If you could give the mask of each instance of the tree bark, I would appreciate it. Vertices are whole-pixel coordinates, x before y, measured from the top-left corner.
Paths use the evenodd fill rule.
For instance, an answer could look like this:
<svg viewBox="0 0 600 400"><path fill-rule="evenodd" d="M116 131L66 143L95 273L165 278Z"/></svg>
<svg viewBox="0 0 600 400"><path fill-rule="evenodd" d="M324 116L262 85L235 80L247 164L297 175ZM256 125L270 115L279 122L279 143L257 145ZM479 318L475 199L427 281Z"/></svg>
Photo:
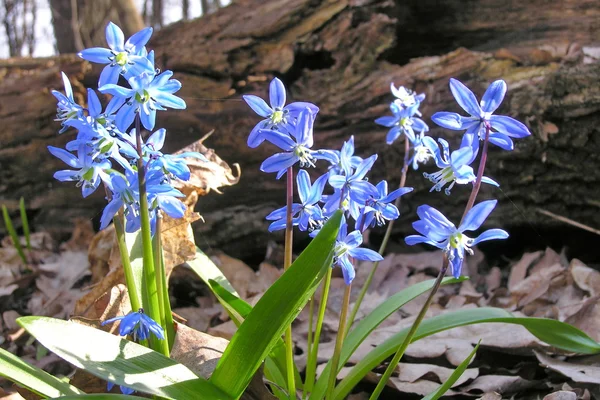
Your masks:
<svg viewBox="0 0 600 400"><path fill-rule="evenodd" d="M246 147L246 137L259 119L239 97L247 92L267 97L269 80L278 75L289 88L288 101L312 101L321 108L315 124L315 148L337 148L353 134L359 156L379 155L370 180L388 179L391 188L397 184L403 157L401 143L385 145L386 129L373 123L374 119L388 112L390 82L405 85L428 95L421 109L434 137L445 137L455 148L462 135L437 128L428 118L436 111L460 111L448 90L448 79L456 76L480 96L490 82L503 77L510 88L499 114L512 116L529 125L533 136L517 141L513 153L492 148L485 174L501 183L501 190L485 187L479 198L499 198L499 205L487 222L492 226L507 228L534 225L539 230L557 224L535 210L542 208L600 228L598 189L600 182L600 124L600 64L593 58L594 46L598 46L600 12L591 0L554 2L532 1L517 9L512 2L448 0L441 9L433 0L401 2L379 1L292 0L271 2L249 0L237 2L199 20L165 27L150 41L162 69L171 69L184 85L180 94L187 102L188 110L158 113L157 125L168 129L167 151L178 150L214 128L215 132L206 142L226 161L241 164L242 176L238 184L223 190L224 195L210 194L200 200L199 209L207 223L196 225L198 245L219 247L236 255L262 254L267 241L276 237L267 233L264 215L284 203L284 184L258 169L260 163L277 149L267 143L254 150ZM0 133L0 200L15 209L20 196L27 198L35 226L58 231L67 230L66 221L79 215L97 219L104 204L101 193L84 201L74 186L52 180L52 172L63 166L46 151L45 145L64 146L70 133L57 136L58 124L52 121L56 104L48 89L61 89L59 70L65 70L72 80L78 99L84 102L84 87L97 83L97 71L76 58L67 56L52 59L2 62L0 77L0 120L5 128ZM434 169L430 166L409 174L407 184L416 190L403 199L398 232L410 233L416 207L425 203L438 208L453 220L459 219L470 190L455 186L451 196L429 192L430 184L421 174ZM22 76L27 75L27 89L23 89Z"/></svg>

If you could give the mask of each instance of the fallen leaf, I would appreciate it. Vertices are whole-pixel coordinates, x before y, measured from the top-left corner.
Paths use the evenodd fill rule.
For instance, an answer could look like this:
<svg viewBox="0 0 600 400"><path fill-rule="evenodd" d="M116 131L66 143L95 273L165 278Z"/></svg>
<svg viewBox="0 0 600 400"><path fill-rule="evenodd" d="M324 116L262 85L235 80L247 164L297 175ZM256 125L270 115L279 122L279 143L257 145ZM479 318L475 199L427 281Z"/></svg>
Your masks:
<svg viewBox="0 0 600 400"><path fill-rule="evenodd" d="M210 335L181 324L177 324L177 332L171 353L171 357L189 368L194 372L208 380L229 342L228 340Z"/></svg>
<svg viewBox="0 0 600 400"><path fill-rule="evenodd" d="M527 271L530 266L542 256L542 252L540 251L530 253L525 253L522 257L516 264L512 266L511 271L508 282L508 288L512 291L527 275Z"/></svg>
<svg viewBox="0 0 600 400"><path fill-rule="evenodd" d="M545 396L542 400L577 400L577 396L574 392L568 391L558 391Z"/></svg>
<svg viewBox="0 0 600 400"><path fill-rule="evenodd" d="M591 383L596 384L600 384L600 367L597 362L593 365L584 364L573 361L566 362L548 356L535 350L535 354L541 365L570 378L575 382Z"/></svg>
<svg viewBox="0 0 600 400"><path fill-rule="evenodd" d="M573 259L570 264L569 268L571 275L578 287L587 292L592 296L600 295L600 272L586 266L584 263L577 259Z"/></svg>

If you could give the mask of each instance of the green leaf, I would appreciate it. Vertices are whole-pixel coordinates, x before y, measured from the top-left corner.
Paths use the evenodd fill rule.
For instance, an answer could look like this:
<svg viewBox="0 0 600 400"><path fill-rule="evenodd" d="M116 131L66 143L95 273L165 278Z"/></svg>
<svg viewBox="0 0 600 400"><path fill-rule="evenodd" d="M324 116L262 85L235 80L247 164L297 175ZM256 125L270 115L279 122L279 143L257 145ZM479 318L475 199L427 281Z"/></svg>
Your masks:
<svg viewBox="0 0 600 400"><path fill-rule="evenodd" d="M503 309L488 307L469 309L450 312L424 320L418 329L413 342L420 339L451 328L480 323L508 323L520 325L524 327L541 340L552 346L568 351L587 354L600 353L600 345L584 333L570 325L556 320L537 318L521 318L515 317L509 312ZM355 385L359 383L365 375L393 354L403 341L410 328L408 326L378 346L352 368L348 375L338 384L335 391L334 398L340 400L346 397Z"/></svg>
<svg viewBox="0 0 600 400"><path fill-rule="evenodd" d="M7 209L5 205L2 205L2 212L5 226L13 242L13 244L19 256L25 265L27 264L27 260L20 243L20 240L17 234Z"/></svg>
<svg viewBox="0 0 600 400"><path fill-rule="evenodd" d="M350 332L344 340L340 360L340 365L344 365L351 356L372 331L386 319L400 308L420 295L430 290L434 286L435 279L420 282L396 293L387 299L372 311L355 326ZM324 396L327 386L327 379L330 375L331 361L327 364L316 383L309 399L319 399ZM444 278L441 284L444 285L458 283L468 278L462 277L458 279L450 278Z"/></svg>
<svg viewBox="0 0 600 400"><path fill-rule="evenodd" d="M481 340L473 350L464 361L460 363L454 371L442 385L434 392L424 397L422 400L436 400L443 396L457 381L462 375L465 371L478 350Z"/></svg>
<svg viewBox="0 0 600 400"><path fill-rule="evenodd" d="M105 393L107 394L95 394L75 395L65 396L58 398L61 400L77 400L84 399L105 400L126 400L145 399L145 398L133 395L115 394Z"/></svg>
<svg viewBox="0 0 600 400"><path fill-rule="evenodd" d="M148 348L100 330L72 322L46 317L21 317L16 321L48 349L75 366L106 380L144 392L171 399L201 398L206 399L230 399L230 397L209 382L199 377L186 367Z"/></svg>
<svg viewBox="0 0 600 400"><path fill-rule="evenodd" d="M196 254L194 259L186 263L206 284L210 286L209 281L212 280L216 281L220 285L235 296L239 298L239 295L225 276L206 254L196 247Z"/></svg>
<svg viewBox="0 0 600 400"><path fill-rule="evenodd" d="M34 366L30 365L11 353L1 348L0 349L0 375L14 382L43 397L57 397L67 395L83 394L84 392L64 381Z"/></svg>
<svg viewBox="0 0 600 400"><path fill-rule="evenodd" d="M315 290L331 264L335 242L341 219L341 212L338 211L325 225L316 237L282 276L266 291L234 335L214 371L210 381L225 391L232 397L236 398L240 396L263 361L276 344L285 330L294 320Z"/></svg>
<svg viewBox="0 0 600 400"><path fill-rule="evenodd" d="M27 215L26 210L25 201L23 197L21 197L19 202L19 206L22 225L23 233L26 241L26 245L28 250L31 251L30 229Z"/></svg>
<svg viewBox="0 0 600 400"><path fill-rule="evenodd" d="M239 327L252 310L252 306L229 291L227 290L216 281L209 279L207 283L219 301L228 313L235 324Z"/></svg>

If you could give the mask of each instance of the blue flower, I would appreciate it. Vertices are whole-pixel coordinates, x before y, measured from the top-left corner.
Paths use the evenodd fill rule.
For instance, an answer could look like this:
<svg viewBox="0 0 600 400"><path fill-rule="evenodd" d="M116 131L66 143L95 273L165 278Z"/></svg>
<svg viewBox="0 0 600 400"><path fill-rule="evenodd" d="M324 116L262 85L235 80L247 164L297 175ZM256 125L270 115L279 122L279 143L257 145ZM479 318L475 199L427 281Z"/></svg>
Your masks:
<svg viewBox="0 0 600 400"><path fill-rule="evenodd" d="M314 166L315 152L309 149L313 146L313 129L314 117L311 110L307 108L300 113L297 123L292 132L292 137L284 133L279 132L275 130L263 130L261 131L264 138L287 152L283 153L276 153L265 160L260 167L260 170L267 173L276 172L278 180L286 171L290 167L299 161L300 167Z"/></svg>
<svg viewBox="0 0 600 400"><path fill-rule="evenodd" d="M340 228L334 250L333 264L339 266L342 270L343 275L346 285L350 285L355 276L355 270L349 257L360 260L367 261L380 261L384 259L380 254L372 250L363 248L359 248L363 240L361 232L356 230L348 234L347 231L347 225L344 221Z"/></svg>
<svg viewBox="0 0 600 400"><path fill-rule="evenodd" d="M153 62L146 57L146 51L144 47L152 35L152 28L146 28L134 34L125 43L123 31L117 26L110 21L106 28L106 39L110 49L97 47L83 50L77 54L82 58L91 62L103 64L108 64L103 70L100 76L98 86L102 86L106 84L116 84L120 74L124 74L127 80L130 76L137 75L145 71L153 73L154 69Z"/></svg>
<svg viewBox="0 0 600 400"><path fill-rule="evenodd" d="M325 218L317 202L321 201L323 191L328 178L327 175L322 175L311 185L309 174L306 170L299 170L296 178L300 203L292 203L293 226L298 226L301 231L307 231L311 232L321 227ZM270 232L286 228L286 217L287 207L284 206L267 215L266 220L274 221L269 227Z"/></svg>
<svg viewBox="0 0 600 400"><path fill-rule="evenodd" d="M117 173L113 173L110 178L106 183L112 194L110 201L104 209L101 218L100 230L105 229L118 211L125 206L125 216L128 221L126 230L131 233L138 229L131 228L140 225L139 218L139 190L137 176L132 170L126 170L126 178ZM139 220L134 222L133 220Z"/></svg>
<svg viewBox="0 0 600 400"><path fill-rule="evenodd" d="M375 122L380 125L391 128L386 137L387 144L392 144L402 133L411 141L415 141L415 131L420 132L427 132L429 128L422 119L415 116L418 110L420 103L416 103L407 108L398 107L400 106L394 102L389 105L394 116L386 116L376 119Z"/></svg>
<svg viewBox="0 0 600 400"><path fill-rule="evenodd" d="M500 229L491 229L484 232L477 237L473 239L464 234L465 231L473 231L479 228L497 204L497 200L488 200L480 203L473 207L466 215L463 221L458 228L436 209L427 205L418 206L417 213L420 219L412 224L414 229L422 235L411 235L405 238L405 242L409 245L414 245L420 243L426 243L443 250L446 254L450 262L452 276L459 278L465 253L473 254L471 247L481 242L496 239L504 239L508 237L508 233Z"/></svg>
<svg viewBox="0 0 600 400"><path fill-rule="evenodd" d="M173 74L173 71L166 71L156 76L146 72L132 77L128 79L131 89L122 87L115 84L105 84L98 89L102 93L107 93L126 100L125 104L120 108L116 116L116 124L120 131L125 132L129 126L133 123L136 113L140 114L141 122L146 129L151 130L155 127L156 110L165 110L164 106L176 109L186 109L186 102L173 94L181 88L181 84L178 80L170 79Z"/></svg>
<svg viewBox="0 0 600 400"><path fill-rule="evenodd" d="M428 137L423 137L423 143L434 156L436 164L441 170L435 173L423 173L424 177L435 183L431 190L440 191L446 184L450 185L444 191L446 195L450 195L451 190L455 183L464 184L475 182L476 178L473 169L470 165L474 160L476 156L470 142L474 138L469 135L464 135L460 148L450 154L448 142L440 138L438 140L442 147L443 151L441 153L438 146L432 138ZM499 186L496 182L486 177L482 177L482 182L488 183L495 186Z"/></svg>
<svg viewBox="0 0 600 400"><path fill-rule="evenodd" d="M425 145L424 138L426 137L423 132L422 132L415 135L415 140L411 142L412 150L412 155L408 163L412 165L413 170L418 170L419 164L426 164L433 155L431 151L427 145Z"/></svg>
<svg viewBox="0 0 600 400"><path fill-rule="evenodd" d="M395 87L394 83L390 83L390 89L392 93L396 98L394 102L398 107L407 108L422 102L425 98L425 94L416 94L413 90L407 89L403 86ZM417 115L421 116L420 114L417 110Z"/></svg>
<svg viewBox="0 0 600 400"><path fill-rule="evenodd" d="M285 106L286 98L286 93L284 85L277 77L270 82L269 93L270 107L264 100L257 96L253 95L246 95L242 96L248 105L259 115L265 119L259 122L252 130L248 138L248 146L254 148L258 146L266 139L261 132L263 130L276 130L284 132L293 131L293 126L300 113L308 107L314 119L319 110L314 104L303 102L296 102Z"/></svg>
<svg viewBox="0 0 600 400"><path fill-rule="evenodd" d="M344 174L344 165L347 170L351 168L355 170L362 161L363 161L361 157L354 155L355 148L354 145L354 136L351 136L349 140L343 143L341 150L318 150L314 153L314 157L318 159L322 159L330 162L329 171L330 175L340 175Z"/></svg>
<svg viewBox="0 0 600 400"><path fill-rule="evenodd" d="M78 119L83 118L83 108L75 102L73 95L72 87L68 78L64 72L61 72L62 79L65 87L65 95L53 89L51 93L52 93L58 101L57 106L57 114L56 121L61 121L63 125L59 133L62 133L68 129L68 125L64 122L74 119Z"/></svg>
<svg viewBox="0 0 600 400"><path fill-rule="evenodd" d="M164 332L161 326L151 318L144 313L143 309L140 309L136 312L132 312L126 315L116 317L105 321L101 324L102 326L116 321L120 321L119 332L120 336L126 336L131 334L134 336L134 340L138 339L143 340L148 339L151 331L158 339L164 340Z"/></svg>
<svg viewBox="0 0 600 400"><path fill-rule="evenodd" d="M135 390L125 386L121 385L119 387L122 394L129 395L134 394ZM107 391L109 391L110 392L114 386L114 383L110 382L107 382Z"/></svg>
<svg viewBox="0 0 600 400"><path fill-rule="evenodd" d="M514 146L511 138L522 138L530 135L528 128L520 122L508 116L502 116L492 115L500 105L504 98L507 88L506 83L502 80L494 81L487 89L479 104L472 91L459 81L451 77L449 86L454 97L463 110L468 113L470 117L464 117L456 113L448 112L436 112L431 119L437 124L445 128L453 130L466 130L465 135L475 136L483 140L486 134L486 129L490 129L489 141L505 150L512 150ZM477 154L478 140L472 140L475 155Z"/></svg>
<svg viewBox="0 0 600 400"><path fill-rule="evenodd" d="M362 161L353 172L349 165L344 165L344 169L345 175L329 175L329 184L334 188L339 190L339 194L336 193L328 198L328 202L339 200L342 195L346 198L347 195L353 201L358 203L362 206L371 197L378 197L378 190L370 183L364 179L366 175L372 167L377 158L377 154L372 156ZM354 218L358 217L353 215Z"/></svg>
<svg viewBox="0 0 600 400"><path fill-rule="evenodd" d="M77 157L63 149L51 146L47 146L50 153L64 162L76 170L60 170L54 173L54 178L60 181L73 181L77 182L77 187L82 187L82 193L83 197L87 197L97 189L101 181L101 175L103 171L111 167L111 163L107 160L96 161L89 153L89 151L85 143L79 145Z"/></svg>
<svg viewBox="0 0 600 400"><path fill-rule="evenodd" d="M411 187L400 188L388 194L388 183L384 180L376 185L378 196L371 196L365 203L361 210L360 215L356 222L356 227L363 231L370 227L374 227L375 225L382 226L388 221L397 219L400 215L398 208L393 203L396 199L405 194L414 191Z"/></svg>

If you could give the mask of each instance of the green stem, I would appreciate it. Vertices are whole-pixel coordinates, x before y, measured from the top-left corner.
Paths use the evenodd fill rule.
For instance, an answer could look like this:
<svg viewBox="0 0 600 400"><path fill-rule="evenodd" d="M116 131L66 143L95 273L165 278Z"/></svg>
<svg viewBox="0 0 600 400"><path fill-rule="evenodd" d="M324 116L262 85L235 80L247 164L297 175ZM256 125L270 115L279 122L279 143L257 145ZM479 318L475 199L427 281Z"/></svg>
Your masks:
<svg viewBox="0 0 600 400"><path fill-rule="evenodd" d="M27 249L31 252L32 248L31 249L30 231L27 214L26 211L25 202L23 197L21 197L19 203L20 215L21 217L23 233L26 241L26 245Z"/></svg>
<svg viewBox="0 0 600 400"><path fill-rule="evenodd" d="M142 142L140 120L139 114L137 114L135 119L136 131L136 142L138 155L137 166L138 172L140 216L142 245L143 251L143 272L142 299L144 311L151 318L159 324L161 320L159 301L157 294L156 274L153 255L151 231L146 186L145 166L143 160ZM163 355L168 356L168 342L151 336L150 344L153 349L162 353Z"/></svg>
<svg viewBox="0 0 600 400"><path fill-rule="evenodd" d="M287 270L291 266L292 262L293 232L292 210L293 200L293 167L288 167L287 172L286 208L286 222L285 241L284 264L284 270ZM286 359L286 363L288 390L288 395L290 400L296 400L296 392L294 354L294 346L292 338L292 328L290 324L285 333Z"/></svg>
<svg viewBox="0 0 600 400"><path fill-rule="evenodd" d="M164 267L164 263L162 247L162 213L157 210L155 233L153 240L153 244L154 262L156 270L156 279L157 291L161 320L160 324L165 328L165 338L168 344L168 348L169 350L174 341L174 328L168 293L168 288L166 282L166 275Z"/></svg>
<svg viewBox="0 0 600 400"><path fill-rule="evenodd" d="M447 255L444 252L442 267L426 301L419 313L409 332L401 345L398 349L389 365L379 381L377 386L369 400L376 400L381 393L388 380L392 374L408 346L411 342L431 303L435 295L448 268L449 262ZM480 188L487 158L488 144L489 140L490 128L489 123L486 127L486 133L481 157L475 182L463 215L461 222L469 211L473 206Z"/></svg>
<svg viewBox="0 0 600 400"><path fill-rule="evenodd" d="M365 282L360 291L351 313L345 334L347 335L355 319L364 298L369 288L380 262L376 261L373 265ZM409 165L409 158L410 142L405 136L405 147L403 167L401 171L401 177L399 185L399 188L405 188L407 173ZM387 247L393 228L395 220L391 220L388 225L382 242L379 249L378 254L383 255ZM401 203L401 197L398 197L395 201L395 205L399 210Z"/></svg>
<svg viewBox="0 0 600 400"><path fill-rule="evenodd" d="M312 350L313 330L313 326L314 320L313 322L314 310L314 295L310 297L309 306L309 319L308 323L307 346L307 356L311 354ZM302 399L304 399L305 398L306 390L303 390Z"/></svg>
<svg viewBox="0 0 600 400"><path fill-rule="evenodd" d="M341 313L340 314L339 325L333 356L331 362L331 366L326 397L327 400L333 400L337 374L338 375L341 352L346 330L346 325L350 300L351 288L351 283L345 287Z"/></svg>
<svg viewBox="0 0 600 400"><path fill-rule="evenodd" d="M125 234L123 224L123 214L121 209L113 219L117 242L124 272L126 285L128 290L132 311L137 311L142 308L141 303L129 257L128 250L125 239Z"/></svg>
<svg viewBox="0 0 600 400"><path fill-rule="evenodd" d="M436 293L444 277L448 267L448 258L444 255L442 267L425 303L419 313L416 319L403 342L396 352L392 360L389 364L370 397L370 400L375 400L378 398L395 369L409 344L410 344L428 309L431 304Z"/></svg>
<svg viewBox="0 0 600 400"><path fill-rule="evenodd" d="M9 214L6 206L2 204L2 212L5 226L13 242L13 244L19 256L23 262L26 267L27 264L27 260L22 248L19 237L17 234Z"/></svg>
<svg viewBox="0 0 600 400"><path fill-rule="evenodd" d="M329 268L324 281L319 308L319 312L317 318L311 351L308 355L306 370L306 376L304 388L304 391L307 395L311 393L314 386L316 372L316 368L320 336L325 315L329 292L332 275L332 268Z"/></svg>

